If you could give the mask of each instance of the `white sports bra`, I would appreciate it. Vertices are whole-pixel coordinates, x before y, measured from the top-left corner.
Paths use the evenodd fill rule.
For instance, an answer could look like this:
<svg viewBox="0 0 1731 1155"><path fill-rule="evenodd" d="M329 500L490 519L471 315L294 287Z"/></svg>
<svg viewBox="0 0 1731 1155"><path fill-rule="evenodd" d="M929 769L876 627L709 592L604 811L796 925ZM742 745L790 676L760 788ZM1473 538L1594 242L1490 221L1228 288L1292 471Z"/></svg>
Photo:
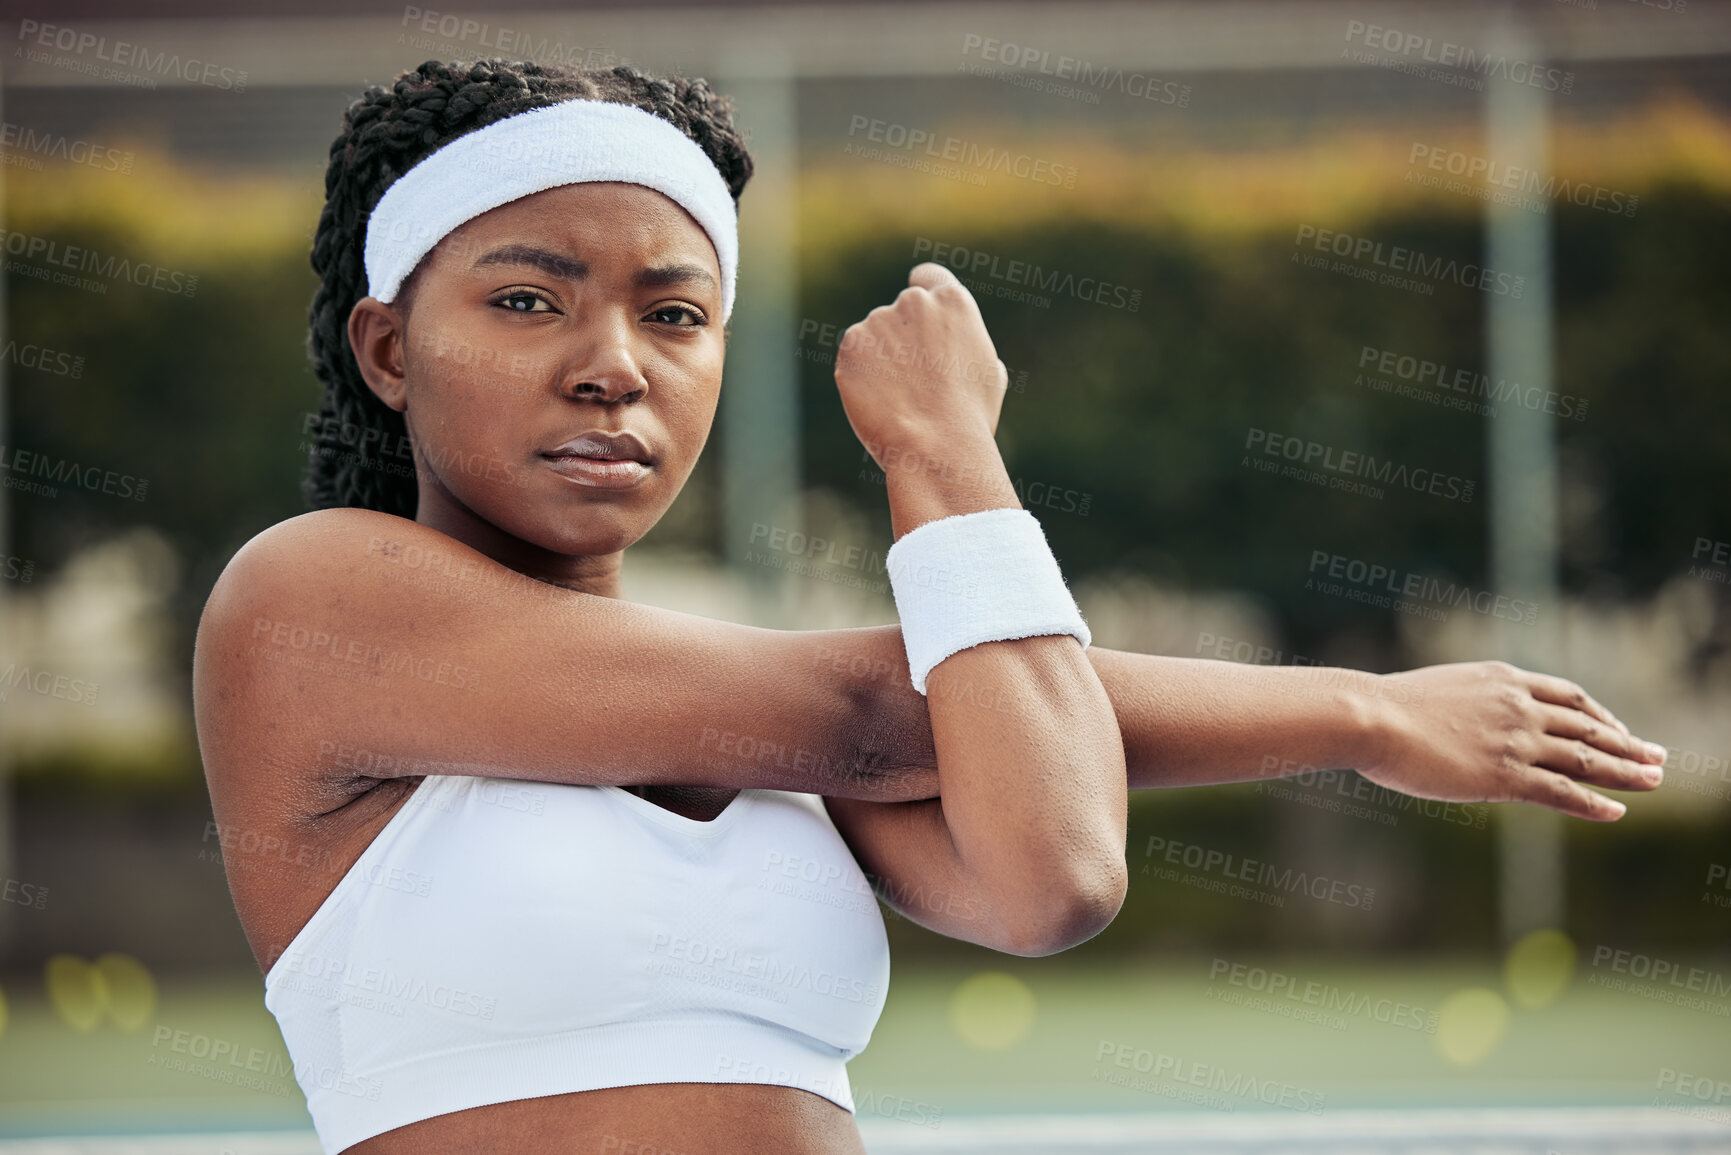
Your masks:
<svg viewBox="0 0 1731 1155"><path fill-rule="evenodd" d="M865 1047L885 1001L890 965L883 921L867 881L816 795L745 789L709 823L684 818L620 788L442 775L421 782L268 971L265 1002L279 1024L323 1148L331 1153L410 1122L480 1105L608 1087L675 1082L775 1084L802 1088L854 1109L844 1063Z"/></svg>

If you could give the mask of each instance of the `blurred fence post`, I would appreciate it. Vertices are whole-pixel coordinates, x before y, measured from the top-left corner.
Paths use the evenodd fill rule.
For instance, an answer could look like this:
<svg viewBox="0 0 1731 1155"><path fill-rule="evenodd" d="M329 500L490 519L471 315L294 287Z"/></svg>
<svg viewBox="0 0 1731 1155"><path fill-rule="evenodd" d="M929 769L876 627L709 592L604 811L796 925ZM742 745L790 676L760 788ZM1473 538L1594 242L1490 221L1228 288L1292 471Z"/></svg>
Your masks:
<svg viewBox="0 0 1731 1155"><path fill-rule="evenodd" d="M1496 592L1538 604L1536 625L1500 622L1499 656L1520 666L1545 670L1559 651L1551 642L1557 627L1558 484L1552 415L1512 399L1499 403L1486 423L1491 579ZM1505 382L1542 395L1553 388L1551 216L1520 204L1486 200L1486 267L1525 278L1520 295L1487 293L1486 334L1487 375L1500 386ZM1500 930L1505 946L1531 930L1563 926L1566 886L1561 814L1524 802L1498 808ZM1543 173L1548 170L1548 98L1543 88L1487 77L1485 134L1487 155L1506 169ZM1492 53L1538 65L1539 48L1523 29L1504 24L1496 35Z"/></svg>
<svg viewBox="0 0 1731 1155"><path fill-rule="evenodd" d="M6 726L7 711L0 708L0 886L13 875L14 827L10 770L10 735ZM12 657L10 592L0 580L0 665L6 664ZM8 443L9 425L9 402L6 358L0 356L0 447ZM10 556L10 488L2 488L0 492L0 559ZM10 950L14 915L8 903L0 902L0 962L5 962ZM8 301L5 274L0 270L0 347L4 347L9 338ZM0 220L6 219L4 167L0 167ZM4 119L3 98L5 87L4 67L0 65L0 122Z"/></svg>
<svg viewBox="0 0 1731 1155"><path fill-rule="evenodd" d="M723 551L725 562L744 576L752 594L754 622L764 625L787 625L786 589L794 577L774 562L797 559L768 548L769 535L778 530L791 534L803 528L799 450L799 377L795 359L798 317L798 237L796 80L789 62L767 45L741 46L721 58L716 89L734 100L738 122L754 162L754 173L741 198L739 282L719 406Z"/></svg>

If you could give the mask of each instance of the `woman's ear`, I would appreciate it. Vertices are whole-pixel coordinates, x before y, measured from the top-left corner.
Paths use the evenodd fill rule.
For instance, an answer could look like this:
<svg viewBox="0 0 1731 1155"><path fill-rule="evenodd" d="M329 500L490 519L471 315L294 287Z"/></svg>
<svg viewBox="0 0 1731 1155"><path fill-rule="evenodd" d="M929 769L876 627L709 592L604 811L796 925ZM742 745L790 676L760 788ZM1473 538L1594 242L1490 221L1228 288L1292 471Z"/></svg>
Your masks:
<svg viewBox="0 0 1731 1155"><path fill-rule="evenodd" d="M405 367L402 354L404 342L403 321L396 308L369 296L357 301L349 316L347 327L349 342L363 379L374 394L394 411L403 412L406 407Z"/></svg>

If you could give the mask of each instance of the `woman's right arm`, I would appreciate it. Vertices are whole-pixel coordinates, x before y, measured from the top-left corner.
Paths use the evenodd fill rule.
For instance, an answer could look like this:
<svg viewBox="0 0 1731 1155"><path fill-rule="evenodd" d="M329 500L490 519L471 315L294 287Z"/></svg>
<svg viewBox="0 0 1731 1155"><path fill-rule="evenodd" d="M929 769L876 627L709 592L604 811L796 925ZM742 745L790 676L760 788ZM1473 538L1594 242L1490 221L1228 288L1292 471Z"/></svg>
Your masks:
<svg viewBox="0 0 1731 1155"><path fill-rule="evenodd" d="M872 668L853 678L824 677L838 654L857 664L862 630L777 632L576 592L530 579L430 527L394 515L335 508L294 517L259 534L237 553L215 585L201 619L193 667L200 746L207 762L303 779L309 767L336 783L444 773L603 785L681 785L780 789L883 802L936 796L936 756L928 737L888 736L871 724L870 693L880 677L907 677L905 656L884 641L866 645Z"/></svg>

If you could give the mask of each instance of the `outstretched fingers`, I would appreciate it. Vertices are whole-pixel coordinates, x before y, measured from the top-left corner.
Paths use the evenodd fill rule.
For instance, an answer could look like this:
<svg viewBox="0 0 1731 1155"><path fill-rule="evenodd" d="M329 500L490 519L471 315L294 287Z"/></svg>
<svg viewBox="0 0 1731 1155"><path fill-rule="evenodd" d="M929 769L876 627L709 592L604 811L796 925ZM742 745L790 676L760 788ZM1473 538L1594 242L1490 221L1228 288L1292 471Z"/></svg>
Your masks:
<svg viewBox="0 0 1731 1155"><path fill-rule="evenodd" d="M1528 766L1517 774L1511 786L1511 801L1526 801L1545 806L1571 816L1591 821L1608 822L1620 818L1627 810L1623 804L1596 792L1562 774L1537 766Z"/></svg>
<svg viewBox="0 0 1731 1155"><path fill-rule="evenodd" d="M1664 780L1660 765L1665 755L1664 748L1611 728L1580 711L1544 704L1546 732L1540 755L1532 759L1534 763L1597 786L1629 790L1651 790Z"/></svg>
<svg viewBox="0 0 1731 1155"><path fill-rule="evenodd" d="M1529 691L1538 700L1569 708L1591 716L1625 734L1629 733L1629 728L1577 684L1565 678L1523 670Z"/></svg>
<svg viewBox="0 0 1731 1155"><path fill-rule="evenodd" d="M1649 766L1619 758L1581 741L1544 734L1539 740L1530 760L1535 768L1561 775L1587 785L1620 790L1651 790L1659 784L1646 776Z"/></svg>

